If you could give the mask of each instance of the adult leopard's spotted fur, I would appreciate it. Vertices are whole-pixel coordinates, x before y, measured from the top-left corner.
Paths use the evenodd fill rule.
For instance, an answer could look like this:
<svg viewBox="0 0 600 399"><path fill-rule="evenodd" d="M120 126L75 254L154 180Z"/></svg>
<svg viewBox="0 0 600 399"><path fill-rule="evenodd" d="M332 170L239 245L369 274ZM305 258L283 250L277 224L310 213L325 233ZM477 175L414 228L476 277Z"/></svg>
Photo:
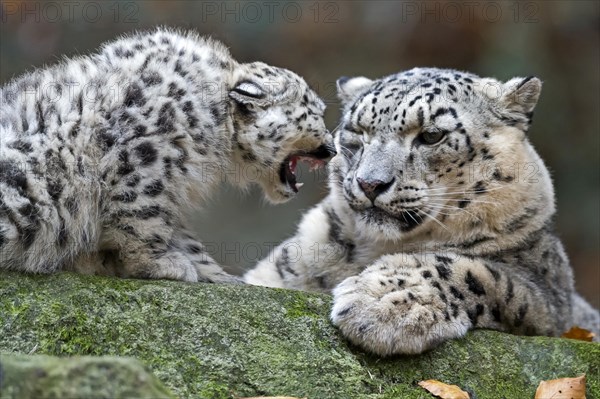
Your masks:
<svg viewBox="0 0 600 399"><path fill-rule="evenodd" d="M97 54L74 59L18 77L0 90L0 268L43 273L66 270L134 277L165 278L192 281L235 282L238 278L226 274L206 253L202 245L185 230L180 210L208 196L223 178L242 186L252 182L259 182L272 202L281 202L293 197L297 190L293 167L296 161L306 159L317 164L329 156L329 135L323 123L324 102L295 73L258 62L242 64L235 61L220 43L192 34L161 29L126 37L104 45Z"/></svg>
<svg viewBox="0 0 600 399"><path fill-rule="evenodd" d="M471 328L488 328L520 334L559 335L575 325L600 333L599 314L575 292L572 271L561 242L553 232L552 216L556 213L553 188L547 169L525 136L542 87L538 78L514 78L505 83L452 70L418 68L373 81L362 77L338 80L338 92L344 104L342 121L335 137L338 154L330 164L330 193L324 201L305 215L296 235L282 244L245 276L249 283L334 293L333 321L351 341L381 355L422 352L448 339L461 337Z"/></svg>

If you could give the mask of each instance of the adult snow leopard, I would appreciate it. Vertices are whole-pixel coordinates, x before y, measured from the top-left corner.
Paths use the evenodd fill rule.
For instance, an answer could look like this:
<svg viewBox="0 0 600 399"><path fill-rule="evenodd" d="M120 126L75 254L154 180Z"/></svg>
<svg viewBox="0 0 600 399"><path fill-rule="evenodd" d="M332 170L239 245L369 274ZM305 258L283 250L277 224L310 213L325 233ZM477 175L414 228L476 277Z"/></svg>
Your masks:
<svg viewBox="0 0 600 399"><path fill-rule="evenodd" d="M234 282L240 280L224 272L185 229L181 214L182 207L206 198L224 178L240 186L257 181L272 202L282 202L294 196L298 190L294 173L297 161L307 160L314 164L322 164L330 155L330 138L323 121L324 103L300 77L290 71L257 62L242 64L236 62L221 43L189 33L180 33L164 28L150 32L134 34L104 45L97 54L64 61L58 65L36 70L17 78L1 89L0 126L0 268L42 273L66 270L131 277L164 278L191 281Z"/></svg>
<svg viewBox="0 0 600 399"><path fill-rule="evenodd" d="M575 324L599 333L599 313L575 293L572 272L561 242L553 232L552 219L555 209L553 188L547 169L525 136L541 90L541 81L535 77L515 78L505 83L453 70L417 68L373 81L362 77L338 80L338 93L344 105L341 123L335 137L338 154L330 163L330 193L325 200L305 215L295 236L283 243L244 277L249 283L334 293L332 320L351 341L379 355L419 353L449 339L461 337L471 328L488 328L520 334L559 335Z"/></svg>

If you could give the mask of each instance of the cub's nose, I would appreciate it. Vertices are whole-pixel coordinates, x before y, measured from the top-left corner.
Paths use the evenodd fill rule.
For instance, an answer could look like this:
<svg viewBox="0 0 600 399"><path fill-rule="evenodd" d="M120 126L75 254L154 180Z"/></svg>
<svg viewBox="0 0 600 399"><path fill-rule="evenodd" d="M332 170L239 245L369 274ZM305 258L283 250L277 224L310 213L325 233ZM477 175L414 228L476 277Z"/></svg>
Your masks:
<svg viewBox="0 0 600 399"><path fill-rule="evenodd" d="M324 144L320 146L310 154L316 157L316 158L321 160L328 161L336 155L337 153L333 145L331 144Z"/></svg>
<svg viewBox="0 0 600 399"><path fill-rule="evenodd" d="M372 202L381 194L385 192L393 185L394 179L388 182L384 182L380 180L372 180L357 178L357 181L360 187L369 200Z"/></svg>

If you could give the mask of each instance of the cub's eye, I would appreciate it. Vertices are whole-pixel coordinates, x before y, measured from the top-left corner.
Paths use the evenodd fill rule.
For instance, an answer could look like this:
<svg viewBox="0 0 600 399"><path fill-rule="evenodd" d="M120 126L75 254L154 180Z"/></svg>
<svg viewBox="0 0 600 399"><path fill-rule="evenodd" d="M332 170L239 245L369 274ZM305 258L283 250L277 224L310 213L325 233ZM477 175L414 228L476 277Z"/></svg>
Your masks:
<svg viewBox="0 0 600 399"><path fill-rule="evenodd" d="M420 136L423 143L431 145L435 144L442 140L445 136L446 131L440 130L429 130L422 132Z"/></svg>

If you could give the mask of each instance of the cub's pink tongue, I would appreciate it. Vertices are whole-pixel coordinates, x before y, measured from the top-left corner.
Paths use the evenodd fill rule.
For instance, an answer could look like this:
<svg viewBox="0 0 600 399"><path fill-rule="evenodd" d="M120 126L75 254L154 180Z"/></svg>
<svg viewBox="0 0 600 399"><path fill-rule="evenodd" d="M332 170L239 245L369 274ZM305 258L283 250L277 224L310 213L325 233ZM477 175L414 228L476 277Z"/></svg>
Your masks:
<svg viewBox="0 0 600 399"><path fill-rule="evenodd" d="M287 167L284 171L282 168L282 173L285 173L284 177L282 177L282 181L286 180L291 187L297 192L304 184L296 182L296 170L298 162L306 162L309 166L311 171L318 169L320 167L325 165L324 161L311 156L298 155L290 156Z"/></svg>
<svg viewBox="0 0 600 399"><path fill-rule="evenodd" d="M312 157L300 157L300 161L308 163L310 167L308 170L313 171L325 165L325 161Z"/></svg>

